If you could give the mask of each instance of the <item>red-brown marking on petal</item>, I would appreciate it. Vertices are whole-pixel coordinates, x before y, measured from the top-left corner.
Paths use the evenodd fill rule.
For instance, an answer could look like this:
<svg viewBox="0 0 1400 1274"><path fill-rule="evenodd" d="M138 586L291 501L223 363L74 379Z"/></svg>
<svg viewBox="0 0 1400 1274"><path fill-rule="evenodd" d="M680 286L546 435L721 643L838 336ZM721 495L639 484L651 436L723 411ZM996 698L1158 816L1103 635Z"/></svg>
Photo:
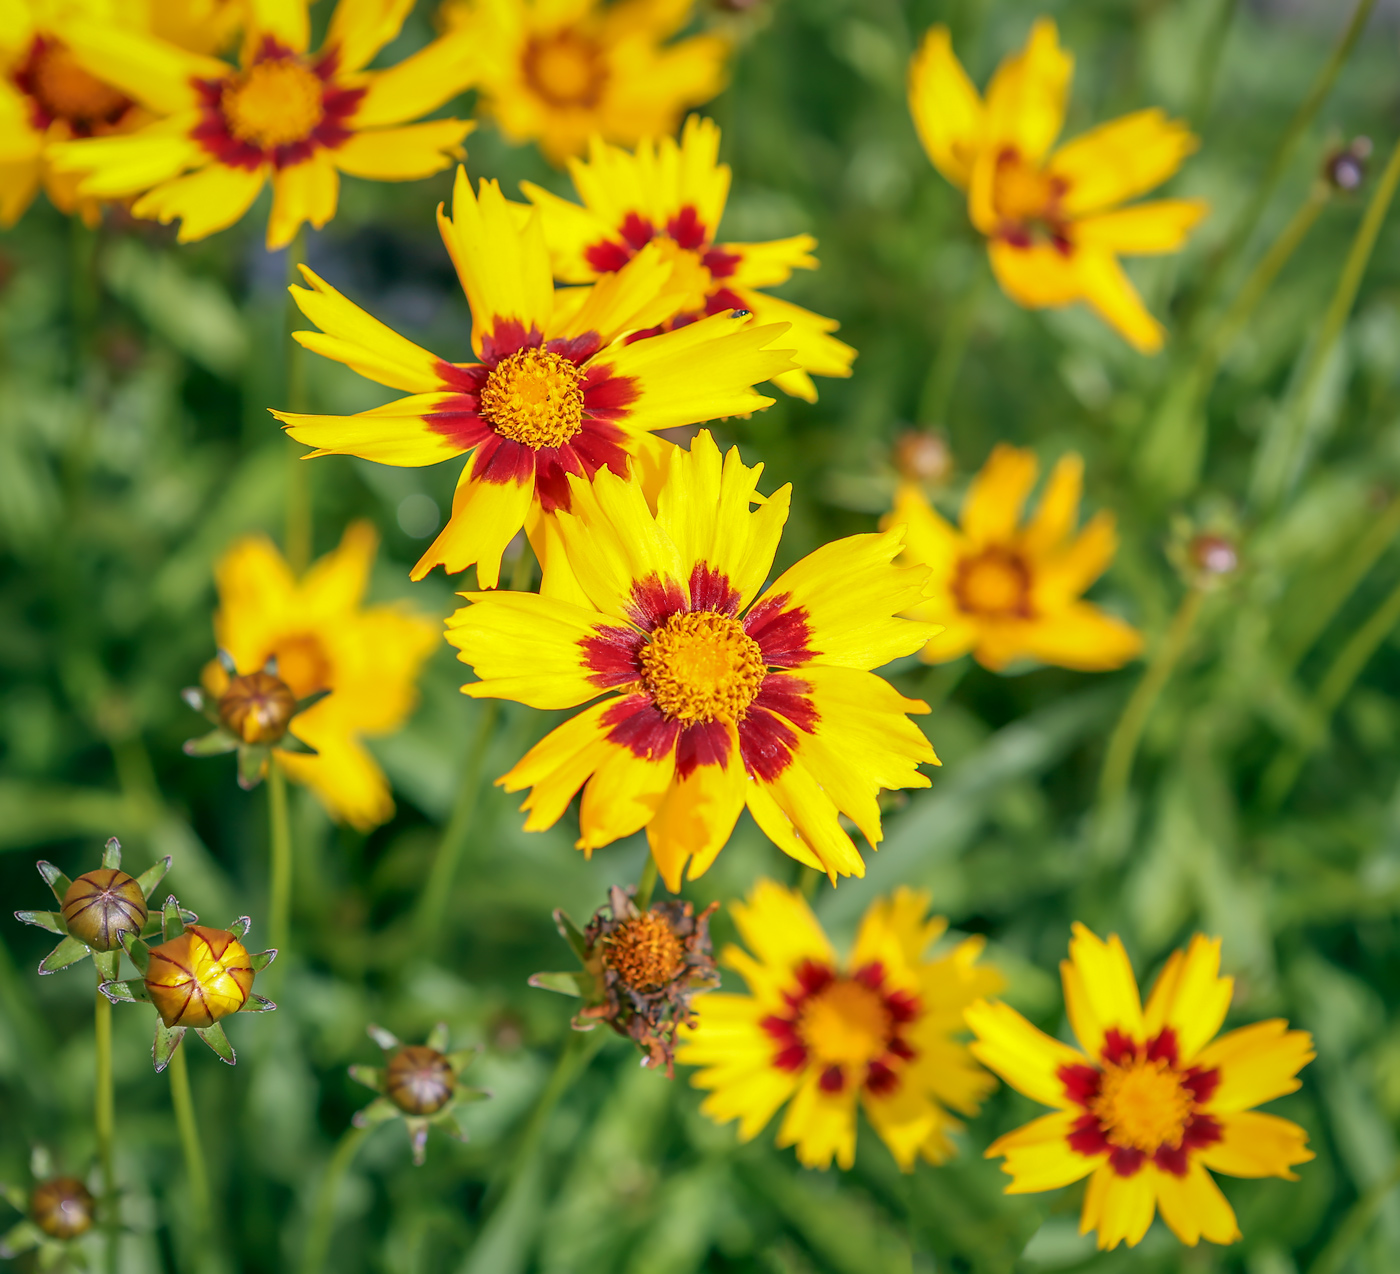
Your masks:
<svg viewBox="0 0 1400 1274"><path fill-rule="evenodd" d="M1182 1086L1188 1089L1192 1094L1196 1103L1201 1106L1209 1101L1218 1087L1220 1080L1220 1071L1216 1068L1202 1070L1193 1067L1184 1074L1181 1079Z"/></svg>
<svg viewBox="0 0 1400 1274"><path fill-rule="evenodd" d="M1102 1080L1102 1071L1088 1064L1073 1064L1061 1066L1057 1072L1057 1077L1064 1087L1067 1096L1077 1104L1086 1107L1098 1096Z"/></svg>
<svg viewBox="0 0 1400 1274"><path fill-rule="evenodd" d="M729 288L720 288L707 295L705 303L705 315L710 316L736 310L747 310L748 306L744 299Z"/></svg>
<svg viewBox="0 0 1400 1274"><path fill-rule="evenodd" d="M789 723L807 733L813 733L816 725L820 720L820 713L810 697L812 685L791 674L768 673L750 709L761 708L779 714Z"/></svg>
<svg viewBox="0 0 1400 1274"><path fill-rule="evenodd" d="M693 569L689 581L690 611L710 611L736 616L742 594L731 584L728 575L702 561L697 563Z"/></svg>
<svg viewBox="0 0 1400 1274"><path fill-rule="evenodd" d="M675 747L680 730L679 723L666 720L648 697L633 695L619 700L602 715L601 724L608 729L607 739L630 750L636 755L647 760L656 761L670 755Z"/></svg>
<svg viewBox="0 0 1400 1274"><path fill-rule="evenodd" d="M680 248L691 250L698 250L708 241L707 229L699 217L698 210L692 205L685 205L677 214L668 220L666 229L669 236ZM644 246L638 243L637 247Z"/></svg>
<svg viewBox="0 0 1400 1274"><path fill-rule="evenodd" d="M637 655L645 639L636 629L629 627L609 626L596 629L593 634L579 641L585 663L589 670L588 681L602 689L610 689L636 682L641 674Z"/></svg>
<svg viewBox="0 0 1400 1274"><path fill-rule="evenodd" d="M1223 1129L1219 1121L1210 1115L1195 1113L1184 1130L1182 1136L1182 1146L1188 1150L1203 1149L1220 1141L1223 1136Z"/></svg>
<svg viewBox="0 0 1400 1274"><path fill-rule="evenodd" d="M1147 1158L1146 1152L1136 1148L1112 1145L1109 1152L1109 1161L1116 1175L1127 1178L1133 1176L1142 1168Z"/></svg>
<svg viewBox="0 0 1400 1274"><path fill-rule="evenodd" d="M740 254L728 252L718 248L712 248L705 252L702 258L702 263L709 271L713 279L721 279L731 276L736 270L743 258Z"/></svg>
<svg viewBox="0 0 1400 1274"><path fill-rule="evenodd" d="M625 417L629 408L640 398L640 390L636 378L615 375L610 363L599 363L588 366L582 385L585 416L601 420L615 421Z"/></svg>
<svg viewBox="0 0 1400 1274"><path fill-rule="evenodd" d="M738 723L741 751L747 773L751 776L771 783L791 764L798 736L786 723L769 711L754 704Z"/></svg>
<svg viewBox="0 0 1400 1274"><path fill-rule="evenodd" d="M1072 1126L1066 1138L1067 1143L1072 1150L1086 1157L1090 1157L1109 1152L1111 1147L1104 1129L1097 1117L1091 1113L1086 1113L1078 1118Z"/></svg>
<svg viewBox="0 0 1400 1274"><path fill-rule="evenodd" d="M606 240L588 246L583 253L584 259L592 270L601 275L621 270L631 259L632 253L626 244Z"/></svg>
<svg viewBox="0 0 1400 1274"><path fill-rule="evenodd" d="M676 762L677 777L683 780L687 778L701 765L726 766L730 752L730 734L721 722L692 723L682 731L677 745Z"/></svg>
<svg viewBox="0 0 1400 1274"><path fill-rule="evenodd" d="M579 365L583 364L598 351L602 344L599 334L595 331L589 331L570 338L555 338L546 343L546 349Z"/></svg>
<svg viewBox="0 0 1400 1274"><path fill-rule="evenodd" d="M843 1067L837 1064L831 1064L824 1069L819 1079L819 1086L822 1092L831 1095L838 1094L844 1090L846 1083L846 1077Z"/></svg>
<svg viewBox="0 0 1400 1274"><path fill-rule="evenodd" d="M1111 1027L1106 1031L1101 1049L1101 1056L1105 1062L1111 1065L1122 1065L1140 1057L1140 1048L1132 1039L1115 1027Z"/></svg>
<svg viewBox="0 0 1400 1274"><path fill-rule="evenodd" d="M898 1073L889 1065L881 1059L876 1059L869 1064L864 1083L864 1088L876 1097L887 1097L899 1087Z"/></svg>
<svg viewBox="0 0 1400 1274"><path fill-rule="evenodd" d="M796 667L814 657L818 652L808 645L811 634L810 623L805 608L796 605L786 610L791 599L789 593L762 600L749 611L743 622L746 633L756 641L762 650L765 663L774 667Z"/></svg>
<svg viewBox="0 0 1400 1274"><path fill-rule="evenodd" d="M523 486L533 482L535 467L535 456L531 448L489 432L488 436L482 440L476 453L472 473L472 480L501 485L512 483Z"/></svg>
<svg viewBox="0 0 1400 1274"><path fill-rule="evenodd" d="M1147 1061L1165 1061L1171 1068L1176 1069L1178 1065L1178 1045L1176 1033L1172 1027L1165 1027L1147 1043L1145 1057Z"/></svg>
<svg viewBox="0 0 1400 1274"><path fill-rule="evenodd" d="M628 617L644 631L649 633L675 613L686 610L686 599L679 584L675 581L654 573L633 583L631 597L624 607Z"/></svg>
<svg viewBox="0 0 1400 1274"><path fill-rule="evenodd" d="M482 334L482 360L488 367L493 367L500 361L524 348L540 348L544 343L543 334L533 324L527 331L520 319L495 317L489 330Z"/></svg>

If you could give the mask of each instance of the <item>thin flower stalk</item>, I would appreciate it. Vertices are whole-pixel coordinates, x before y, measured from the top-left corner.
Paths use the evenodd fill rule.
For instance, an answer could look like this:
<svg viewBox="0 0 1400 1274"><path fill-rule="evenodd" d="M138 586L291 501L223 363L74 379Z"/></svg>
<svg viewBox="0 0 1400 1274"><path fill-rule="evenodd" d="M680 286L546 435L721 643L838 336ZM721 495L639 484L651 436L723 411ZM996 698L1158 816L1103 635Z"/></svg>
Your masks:
<svg viewBox="0 0 1400 1274"><path fill-rule="evenodd" d="M95 1066L94 1127L102 1184L101 1223L105 1232L104 1255L107 1274L116 1274L119 1251L119 1207L114 1160L115 1109L112 1061L112 1004L100 990L105 977L102 967L96 969L94 1062Z"/></svg>
<svg viewBox="0 0 1400 1274"><path fill-rule="evenodd" d="M290 945L291 914L294 873L294 859L286 779L280 766L275 761L270 764L267 787L268 801L270 859L269 926L273 947L280 951L286 951Z"/></svg>
<svg viewBox="0 0 1400 1274"><path fill-rule="evenodd" d="M192 1215L191 1247L197 1252L208 1243L212 1235L212 1194L207 1163L196 1115L184 1050L176 1049L169 1067L172 1102L186 1168Z"/></svg>
<svg viewBox="0 0 1400 1274"><path fill-rule="evenodd" d="M335 1207L342 1182L361 1146L373 1130L369 1125L359 1126L352 1124L345 1132L337 1144L318 1187L301 1264L301 1274L320 1274L324 1268L334 1228Z"/></svg>

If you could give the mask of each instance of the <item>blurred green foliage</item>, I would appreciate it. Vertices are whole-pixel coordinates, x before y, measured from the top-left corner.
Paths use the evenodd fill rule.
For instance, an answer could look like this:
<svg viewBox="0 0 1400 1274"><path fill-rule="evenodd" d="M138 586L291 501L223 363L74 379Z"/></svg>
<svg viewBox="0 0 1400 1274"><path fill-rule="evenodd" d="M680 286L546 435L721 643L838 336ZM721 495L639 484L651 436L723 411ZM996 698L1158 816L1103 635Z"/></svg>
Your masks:
<svg viewBox="0 0 1400 1274"><path fill-rule="evenodd" d="M918 147L904 102L904 64L926 24L943 19L978 83L1023 36L1035 9L1011 0L782 0L747 11L731 89L713 105L735 173L725 238L816 233L823 265L786 294L840 320L860 355L854 378L717 430L796 492L780 566L836 535L870 528L893 491L888 447L908 423L946 427L959 467L946 507L997 440L1086 455L1089 505L1117 511L1124 545L1097 598L1160 638L1184 590L1165 553L1170 515L1236 517L1245 532L1239 578L1208 598L1183 660L1151 717L1123 819L1106 834L1092 813L1104 742L1140 669L1107 676L897 664L894 680L937 705L924 725L945 763L930 792L890 800L887 839L865 879L818 892L820 914L843 937L875 894L903 881L929 887L958 930L987 933L1017 1005L1051 1031L1064 1029L1056 977L1072 918L1122 933L1144 977L1195 928L1222 935L1240 1022L1279 1014L1316 1033L1319 1057L1278 1110L1306 1126L1317 1154L1296 1183L1224 1181L1246 1237L1233 1248L1184 1251L1159 1224L1140 1248L1101 1256L1077 1232L1077 1191L1009 1199L981 1148L1034 1111L1003 1089L966 1131L958 1160L905 1178L867 1130L851 1174L804 1172L765 1135L746 1147L699 1116L693 1089L638 1068L633 1050L610 1039L565 1096L514 1188L492 1205L565 1038L571 1005L524 983L564 959L550 909L586 916L644 860L639 839L582 859L567 827L526 836L513 798L484 789L438 951L421 947L410 918L485 708L456 693L464 672L444 645L424 676L422 707L402 734L375 745L400 799L396 819L367 837L333 826L305 792L295 792L296 950L281 973L279 1014L233 1022L237 1070L196 1049L190 1063L214 1176L223 1256L190 1253L185 1178L164 1079L151 1074L148 1011L115 1012L125 1272L295 1270L320 1173L364 1094L345 1066L375 1059L368 1021L417 1040L439 1019L486 1050L467 1075L495 1097L473 1107L470 1145L434 1139L419 1171L396 1124L367 1141L339 1198L332 1265L344 1274L608 1274L1242 1270L1252 1274L1389 1274L1400 1267L1400 1194L1391 1191L1400 1123L1400 655L1385 611L1373 655L1321 720L1311 705L1330 667L1400 580L1400 226L1387 224L1307 425L1315 445L1302 480L1267 518L1245 502L1258 441L1296 388L1297 367L1335 284L1369 190L1332 199L1228 356L1207 405L1200 463L1161 407L1195 355L1187 323L1229 232L1338 34L1341 3L1283 21L1234 0L1065 0L1047 5L1078 62L1068 131L1149 104L1188 116L1203 138L1173 190L1208 197L1215 212L1187 253L1130 267L1176 337L1162 357L1141 359L1086 312L1021 312L998 293L957 196ZM279 536L294 448L265 413L285 398L286 261L261 249L262 208L234 230L185 249L163 230L112 214L95 237L38 205L0 246L0 882L13 907L44 905L35 857L83 871L115 833L137 869L170 852L172 889L213 920L266 908L266 801L237 789L231 763L184 758L179 743L200 726L176 695L211 655L212 563L235 534L260 528ZM0 1177L22 1183L29 1142L48 1142L70 1172L91 1162L92 985L83 972L36 979L46 935L5 923L0 951ZM339 218L306 245L311 265L379 317L448 357L466 356L469 319L430 215L451 180L395 187L347 181ZM385 469L338 457L312 465L316 551L330 549L351 516L370 516L385 534L373 592L445 616L460 581L407 582L433 508L447 509L455 471ZM1223 260L1218 307L1306 196L1329 146L1364 132L1388 153L1399 106L1395 30L1377 23L1359 44L1241 257ZM763 873L792 879L794 868L745 821L694 899L730 899ZM485 128L470 139L470 173L567 189L567 180ZM335 364L303 360L313 406L351 412L388 396ZM553 722L506 703L484 764L494 778ZM1298 784L1277 799L1263 778L1281 751L1302 748ZM423 10L403 47L426 36Z"/></svg>

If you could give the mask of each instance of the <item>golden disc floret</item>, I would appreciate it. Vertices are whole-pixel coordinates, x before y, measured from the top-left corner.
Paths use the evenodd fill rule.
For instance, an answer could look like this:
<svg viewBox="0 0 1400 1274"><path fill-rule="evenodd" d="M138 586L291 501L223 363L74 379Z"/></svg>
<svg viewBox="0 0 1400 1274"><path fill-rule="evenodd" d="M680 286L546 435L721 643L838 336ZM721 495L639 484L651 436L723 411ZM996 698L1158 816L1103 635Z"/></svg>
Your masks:
<svg viewBox="0 0 1400 1274"><path fill-rule="evenodd" d="M499 435L535 449L560 446L575 436L582 426L584 407L581 369L571 361L546 349L526 347L501 360L489 374L479 396L479 412Z"/></svg>
<svg viewBox="0 0 1400 1274"><path fill-rule="evenodd" d="M746 633L738 620L717 612L704 611L675 614L653 632L649 643L639 651L644 685L664 717L689 724L719 721L729 724L741 720L760 689L767 671L760 646Z"/></svg>
<svg viewBox="0 0 1400 1274"><path fill-rule="evenodd" d="M315 73L294 58L279 58L258 63L245 73L232 79L222 91L221 105L230 133L238 139L265 149L288 145L308 138L323 118L323 83Z"/></svg>

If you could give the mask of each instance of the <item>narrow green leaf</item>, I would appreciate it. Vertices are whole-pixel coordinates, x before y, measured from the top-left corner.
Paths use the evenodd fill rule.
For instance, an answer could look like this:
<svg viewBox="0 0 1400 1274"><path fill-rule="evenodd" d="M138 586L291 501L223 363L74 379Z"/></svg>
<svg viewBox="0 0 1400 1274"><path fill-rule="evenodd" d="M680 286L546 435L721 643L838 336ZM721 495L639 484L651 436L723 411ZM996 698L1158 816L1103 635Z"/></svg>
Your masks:
<svg viewBox="0 0 1400 1274"><path fill-rule="evenodd" d="M122 860L122 849L119 839L113 835L105 842L102 860L102 867L112 869L120 869Z"/></svg>
<svg viewBox="0 0 1400 1274"><path fill-rule="evenodd" d="M23 923L35 926L56 934L66 935L66 927L63 923L61 913L45 911L15 911L15 917Z"/></svg>
<svg viewBox="0 0 1400 1274"><path fill-rule="evenodd" d="M168 895L162 910L162 923L163 941L169 942L180 936L184 930L184 922L178 902L174 895Z"/></svg>
<svg viewBox="0 0 1400 1274"><path fill-rule="evenodd" d="M151 1002L151 997L143 981L137 980L105 981L99 988L113 1004Z"/></svg>
<svg viewBox="0 0 1400 1274"><path fill-rule="evenodd" d="M164 877L170 868L172 860L170 856L166 856L137 877L136 881L148 901L154 889Z"/></svg>
<svg viewBox="0 0 1400 1274"><path fill-rule="evenodd" d="M0 1238L0 1258L11 1259L31 1250L39 1245L43 1240L43 1234L33 1222L25 1219L15 1225Z"/></svg>
<svg viewBox="0 0 1400 1274"><path fill-rule="evenodd" d="M367 1032L371 1038L382 1050L389 1052L398 1049L401 1045L397 1037L390 1032L374 1023L370 1023L367 1027Z"/></svg>
<svg viewBox="0 0 1400 1274"><path fill-rule="evenodd" d="M36 865L39 872L54 894L61 906L67 892L71 885L69 878L58 868L53 864L45 860L40 860Z"/></svg>
<svg viewBox="0 0 1400 1274"><path fill-rule="evenodd" d="M591 976L585 973L573 972L540 972L530 976L527 983L533 987L552 991L572 997L582 997L585 993L586 985L592 982Z"/></svg>
<svg viewBox="0 0 1400 1274"><path fill-rule="evenodd" d="M253 992L240 1012L267 1012L276 1011L277 1006L273 1001Z"/></svg>
<svg viewBox="0 0 1400 1274"><path fill-rule="evenodd" d="M262 780L266 773L270 753L267 747L260 745L245 745L238 748L238 784L245 790L253 790Z"/></svg>
<svg viewBox="0 0 1400 1274"><path fill-rule="evenodd" d="M235 937L241 941L251 927L251 919L247 916L240 916L230 924L229 930Z"/></svg>
<svg viewBox="0 0 1400 1274"><path fill-rule="evenodd" d="M122 935L122 945L126 953L139 972L144 976L149 966L149 948L145 941L128 932Z"/></svg>
<svg viewBox="0 0 1400 1274"><path fill-rule="evenodd" d="M431 1030L425 1042L427 1047L439 1052L446 1052L450 1038L448 1025L444 1022L438 1022Z"/></svg>
<svg viewBox="0 0 1400 1274"><path fill-rule="evenodd" d="M85 958L89 953L88 947L75 938L65 937L45 958L40 965L38 970L41 975L48 975L70 966Z"/></svg>
<svg viewBox="0 0 1400 1274"><path fill-rule="evenodd" d="M256 953L250 956L250 964L256 973L263 970L275 960L278 954L277 949L273 948Z"/></svg>
<svg viewBox="0 0 1400 1274"><path fill-rule="evenodd" d="M554 913L554 920L559 931L569 944L580 962L587 962L588 944L582 932L562 909L556 909Z"/></svg>
<svg viewBox="0 0 1400 1274"><path fill-rule="evenodd" d="M195 1033L226 1063L230 1065L236 1065L236 1053L226 1035L221 1024L217 1022L207 1028L195 1028Z"/></svg>
<svg viewBox="0 0 1400 1274"><path fill-rule="evenodd" d="M168 1027L158 1018L156 1026L152 1053L155 1069L158 1074L165 1070L184 1037L186 1028L182 1027Z"/></svg>
<svg viewBox="0 0 1400 1274"><path fill-rule="evenodd" d="M356 1127L365 1128L392 1120L402 1114L398 1107L387 1097L381 1095L355 1114L352 1118L352 1122Z"/></svg>
<svg viewBox="0 0 1400 1274"><path fill-rule="evenodd" d="M220 727L199 737L186 740L182 746L182 751L187 755L194 757L206 757L226 754L238 748L240 743L236 736Z"/></svg>
<svg viewBox="0 0 1400 1274"><path fill-rule="evenodd" d="M382 1091L384 1082L384 1068L370 1066L356 1063L351 1065L348 1069L349 1076L358 1083L377 1091Z"/></svg>

